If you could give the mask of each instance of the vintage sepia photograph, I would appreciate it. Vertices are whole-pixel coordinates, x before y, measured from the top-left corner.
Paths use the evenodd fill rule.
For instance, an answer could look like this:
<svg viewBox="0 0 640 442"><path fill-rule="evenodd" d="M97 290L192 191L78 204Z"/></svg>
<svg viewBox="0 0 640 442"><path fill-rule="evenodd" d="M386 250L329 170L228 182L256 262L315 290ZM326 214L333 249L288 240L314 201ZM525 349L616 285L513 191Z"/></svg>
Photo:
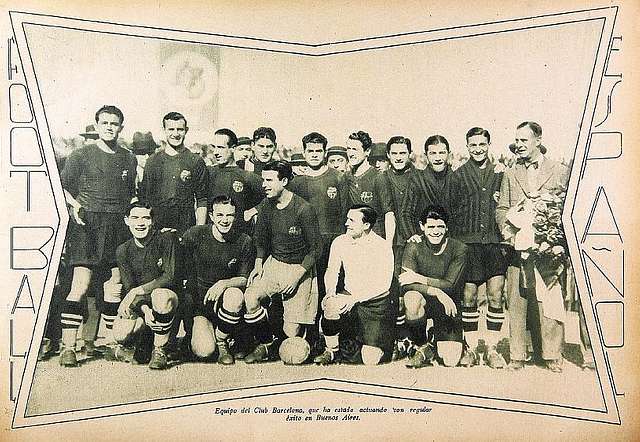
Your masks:
<svg viewBox="0 0 640 442"><path fill-rule="evenodd" d="M9 398L14 409L11 428L46 433L51 427L112 440L143 432L148 437L257 439L284 435L302 440L349 438L458 439L473 435L480 440L516 437L514 432L570 438L599 427L612 434L631 412L633 312L624 295L633 280L629 213L637 198L625 193L632 162L623 153L620 98L629 95L622 82L622 29L628 29L631 7L562 5L438 7L433 4L345 6L335 9L270 2L252 5L97 5L93 8L51 7L8 11L8 129L1 168L7 173L8 275Z"/></svg>
<svg viewBox="0 0 640 442"><path fill-rule="evenodd" d="M323 59L300 55L25 24L25 34L41 93L69 217L64 245L27 409L29 416L327 377L381 385L596 409L603 402L561 218L599 32L598 23L583 23L386 49L336 54Z"/></svg>

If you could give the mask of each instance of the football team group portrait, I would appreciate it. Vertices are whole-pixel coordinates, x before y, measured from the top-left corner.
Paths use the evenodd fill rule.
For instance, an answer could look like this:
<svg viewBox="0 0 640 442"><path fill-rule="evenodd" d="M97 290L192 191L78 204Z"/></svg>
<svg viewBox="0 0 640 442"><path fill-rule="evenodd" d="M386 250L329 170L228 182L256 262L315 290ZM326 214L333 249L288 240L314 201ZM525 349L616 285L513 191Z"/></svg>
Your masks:
<svg viewBox="0 0 640 442"><path fill-rule="evenodd" d="M579 318L577 332L581 357L574 363L586 371L596 368L577 295L562 219L571 165L551 158L543 127L537 121L504 121L512 141L499 157L492 143L493 127L469 127L462 133L425 133L418 139L398 131L373 140L370 127L355 127L339 139L329 139L323 127L313 127L293 146L279 146L281 131L258 122L253 133L237 133L235 127L218 127L212 120L207 142L192 143L190 115L181 109L156 116L163 133L151 133L148 128L128 128L133 137L125 140L120 133L127 124L127 111L116 103L103 105L85 119L92 122L70 147L55 152L69 217L63 250L38 360L56 362L70 376L106 359L114 371L126 364L141 364L139 377L148 369L165 370L166 376L182 365L195 364L204 372L222 365L231 372L241 364L286 365L285 370L298 370L298 366L361 365L388 364L398 371L417 369L428 374L433 366L477 368L526 373L535 367L561 374L568 363L564 355L569 311ZM463 138L462 155L454 154L449 140Z"/></svg>

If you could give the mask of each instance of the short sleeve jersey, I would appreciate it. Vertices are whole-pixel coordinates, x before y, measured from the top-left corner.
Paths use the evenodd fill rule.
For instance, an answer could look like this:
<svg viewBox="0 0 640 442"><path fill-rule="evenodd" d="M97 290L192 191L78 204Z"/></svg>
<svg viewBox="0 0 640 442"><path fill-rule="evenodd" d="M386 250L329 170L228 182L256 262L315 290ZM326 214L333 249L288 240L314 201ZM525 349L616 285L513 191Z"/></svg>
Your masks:
<svg viewBox="0 0 640 442"><path fill-rule="evenodd" d="M336 169L328 168L326 172L318 176L299 176L294 179L289 187L290 190L304 199L314 207L318 216L319 230L321 235L338 235L342 233L344 229L344 198L345 200L344 177Z"/></svg>
<svg viewBox="0 0 640 442"><path fill-rule="evenodd" d="M206 291L218 281L240 276L245 278L253 267L255 259L255 250L251 238L242 232L229 238L224 242L218 241L213 235L211 224L192 227L182 235L182 245L187 259L193 266L198 286L202 290Z"/></svg>
<svg viewBox="0 0 640 442"><path fill-rule="evenodd" d="M174 233L170 232L161 233L156 231L151 231L151 237L144 247L139 247L132 238L122 244L117 248L116 255L117 264L120 271L122 283L125 291L156 280L158 288L173 288L175 275L177 238Z"/></svg>
<svg viewBox="0 0 640 442"><path fill-rule="evenodd" d="M136 157L121 147L116 147L114 153L107 153L94 144L90 144L73 151L66 160L61 175L62 186L76 199L85 210L93 212L114 213L124 213L135 193L136 163Z"/></svg>
<svg viewBox="0 0 640 442"><path fill-rule="evenodd" d="M174 206L192 209L195 201L198 207L206 207L207 197L208 172L203 159L199 156L185 148L173 157L162 151L157 152L150 156L146 163L143 180L141 186L141 193L152 207L169 207Z"/></svg>

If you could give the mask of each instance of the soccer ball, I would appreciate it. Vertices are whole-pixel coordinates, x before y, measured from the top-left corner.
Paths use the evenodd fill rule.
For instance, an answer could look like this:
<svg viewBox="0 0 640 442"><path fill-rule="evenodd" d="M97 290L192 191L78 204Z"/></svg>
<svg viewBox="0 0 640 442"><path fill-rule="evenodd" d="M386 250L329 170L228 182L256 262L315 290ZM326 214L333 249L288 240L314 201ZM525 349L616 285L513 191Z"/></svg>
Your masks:
<svg viewBox="0 0 640 442"><path fill-rule="evenodd" d="M310 345L303 337L291 337L284 340L280 346L279 351L280 359L287 365L299 365L306 361L310 353Z"/></svg>

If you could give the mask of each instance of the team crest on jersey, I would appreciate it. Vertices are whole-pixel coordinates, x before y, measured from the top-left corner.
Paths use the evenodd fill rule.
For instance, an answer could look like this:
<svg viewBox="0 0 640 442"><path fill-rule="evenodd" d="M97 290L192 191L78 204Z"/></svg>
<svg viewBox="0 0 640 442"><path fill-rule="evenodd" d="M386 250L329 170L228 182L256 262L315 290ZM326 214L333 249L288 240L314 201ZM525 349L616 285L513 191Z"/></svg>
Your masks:
<svg viewBox="0 0 640 442"><path fill-rule="evenodd" d="M180 179L184 182L191 179L191 171L187 170L182 170L180 174Z"/></svg>
<svg viewBox="0 0 640 442"><path fill-rule="evenodd" d="M232 258L227 264L227 266L230 270L231 269L237 264L237 260L236 258Z"/></svg>
<svg viewBox="0 0 640 442"><path fill-rule="evenodd" d="M370 203L373 199L373 192L365 191L363 191L360 195L361 201L366 204Z"/></svg>
<svg viewBox="0 0 640 442"><path fill-rule="evenodd" d="M327 190L327 196L331 199L335 199L337 195L337 188L335 187L328 187Z"/></svg>
<svg viewBox="0 0 640 442"><path fill-rule="evenodd" d="M244 186L242 182L237 180L232 183L232 189L237 193L239 193L243 191L244 190Z"/></svg>
<svg viewBox="0 0 640 442"><path fill-rule="evenodd" d="M162 267L162 262L163 264L162 258L159 258L158 262L157 260L157 267L160 268Z"/></svg>
<svg viewBox="0 0 640 442"><path fill-rule="evenodd" d="M126 181L126 180L128 176L128 170L123 170L121 176L122 180L125 181Z"/></svg>
<svg viewBox="0 0 640 442"><path fill-rule="evenodd" d="M302 234L302 230L300 226L291 226L288 231L290 235L298 236Z"/></svg>

